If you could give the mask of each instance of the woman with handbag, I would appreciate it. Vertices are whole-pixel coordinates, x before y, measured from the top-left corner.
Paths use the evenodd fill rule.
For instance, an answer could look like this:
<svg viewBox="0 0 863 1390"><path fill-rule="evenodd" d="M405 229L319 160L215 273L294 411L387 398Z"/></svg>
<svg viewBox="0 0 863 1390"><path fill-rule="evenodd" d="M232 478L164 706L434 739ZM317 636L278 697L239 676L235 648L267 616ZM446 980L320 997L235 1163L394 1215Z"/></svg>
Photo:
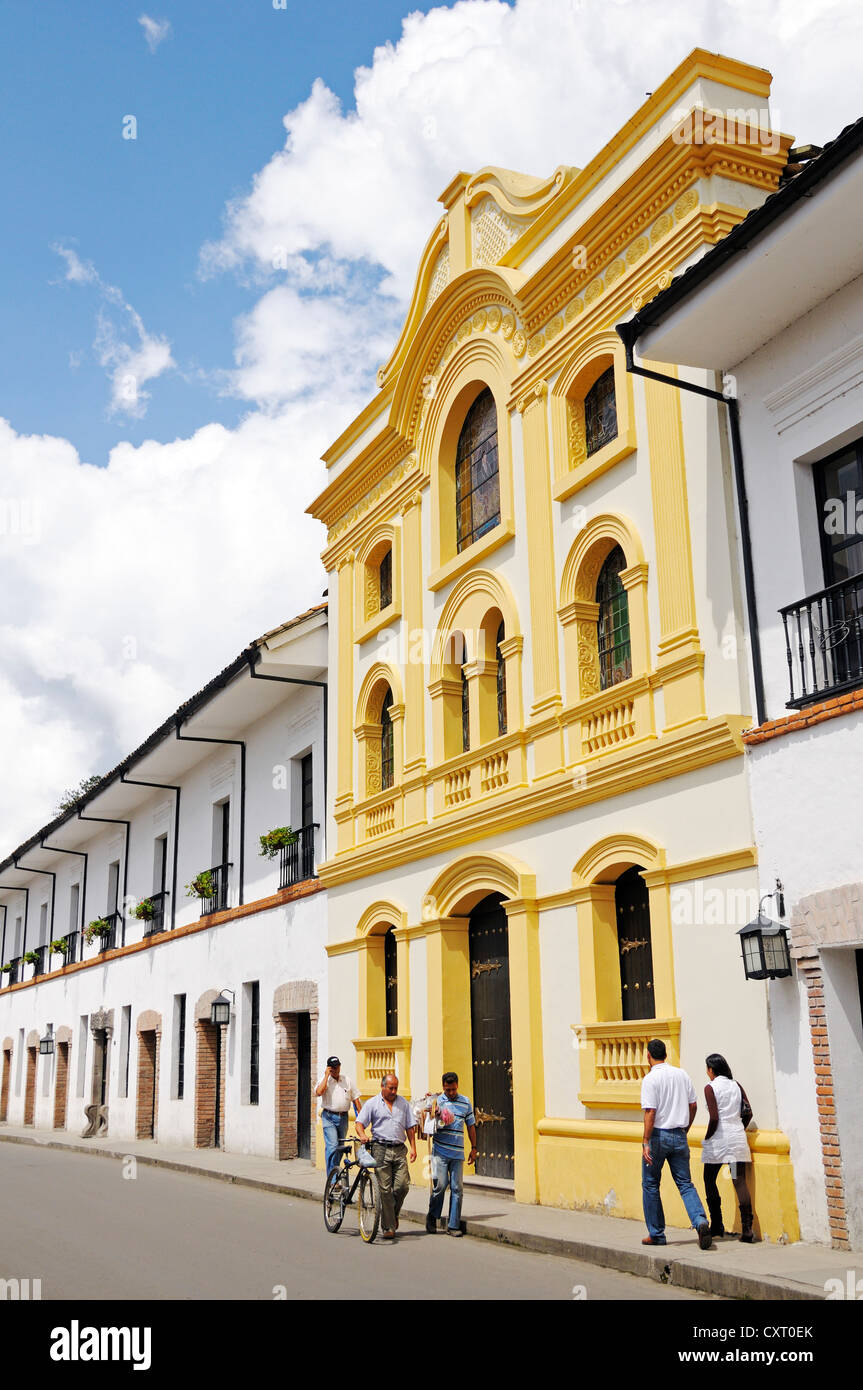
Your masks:
<svg viewBox="0 0 863 1390"><path fill-rule="evenodd" d="M712 1054L705 1059L709 1084L705 1086L705 1096L709 1117L709 1123L702 1146L705 1192L711 1219L710 1234L717 1237L725 1234L722 1218L721 1202L716 1181L720 1168L728 1162L741 1213L741 1242L753 1243L753 1214L749 1186L747 1181L751 1156L744 1128L752 1118L752 1110L745 1092L738 1082L734 1081L728 1063L721 1054Z"/></svg>

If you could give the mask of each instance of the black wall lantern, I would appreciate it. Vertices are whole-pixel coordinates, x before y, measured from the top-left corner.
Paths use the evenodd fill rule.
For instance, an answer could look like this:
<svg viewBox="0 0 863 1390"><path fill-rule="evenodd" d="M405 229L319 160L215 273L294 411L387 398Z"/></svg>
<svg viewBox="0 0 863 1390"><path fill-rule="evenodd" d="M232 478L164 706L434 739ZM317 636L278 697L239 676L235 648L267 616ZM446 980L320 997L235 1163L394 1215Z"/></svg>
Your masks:
<svg viewBox="0 0 863 1390"><path fill-rule="evenodd" d="M785 978L792 975L791 963L786 926L773 921L762 913L761 906L766 899L776 897L781 915L785 909L781 886L777 879L777 893L765 895L761 900L756 918L737 931L741 941L743 959L746 978L757 980Z"/></svg>
<svg viewBox="0 0 863 1390"><path fill-rule="evenodd" d="M231 1003L225 996L228 994L234 995L234 991L228 989L222 991L216 999L211 1003L211 1022L215 1025L226 1025L230 1023Z"/></svg>
<svg viewBox="0 0 863 1390"><path fill-rule="evenodd" d="M49 1025L45 1036L40 1039L39 1048L40 1055L50 1055L54 1053L54 1038Z"/></svg>

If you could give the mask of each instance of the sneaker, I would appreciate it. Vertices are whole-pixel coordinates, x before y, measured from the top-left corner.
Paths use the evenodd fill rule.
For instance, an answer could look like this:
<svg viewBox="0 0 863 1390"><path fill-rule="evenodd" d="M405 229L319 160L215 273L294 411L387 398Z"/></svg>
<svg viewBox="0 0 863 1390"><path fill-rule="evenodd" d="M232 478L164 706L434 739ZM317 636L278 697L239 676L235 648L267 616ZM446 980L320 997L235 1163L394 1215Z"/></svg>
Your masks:
<svg viewBox="0 0 863 1390"><path fill-rule="evenodd" d="M703 1250L707 1250L711 1248L711 1239L710 1227L705 1219L698 1225L697 1230L700 1248Z"/></svg>
<svg viewBox="0 0 863 1390"><path fill-rule="evenodd" d="M648 1235L643 1238L641 1243L644 1245L653 1245L651 1246L666 1245L666 1240L664 1239L654 1238Z"/></svg>
<svg viewBox="0 0 863 1390"><path fill-rule="evenodd" d="M388 1240L393 1240L395 1237L395 1230L387 1230L383 1232L383 1239Z"/></svg>
<svg viewBox="0 0 863 1390"><path fill-rule="evenodd" d="M437 1233L437 1223L435 1218L427 1214L425 1225L426 1233L431 1234Z"/></svg>
<svg viewBox="0 0 863 1390"><path fill-rule="evenodd" d="M460 1228L448 1228L448 1235L455 1237L461 1237L463 1233Z"/></svg>

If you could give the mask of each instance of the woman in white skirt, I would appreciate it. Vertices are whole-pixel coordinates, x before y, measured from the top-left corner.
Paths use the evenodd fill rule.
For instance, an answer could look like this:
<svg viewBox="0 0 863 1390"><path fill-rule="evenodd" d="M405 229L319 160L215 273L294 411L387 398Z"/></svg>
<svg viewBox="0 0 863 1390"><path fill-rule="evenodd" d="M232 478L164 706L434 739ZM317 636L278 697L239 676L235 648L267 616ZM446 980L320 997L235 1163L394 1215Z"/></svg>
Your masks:
<svg viewBox="0 0 863 1390"><path fill-rule="evenodd" d="M753 1242L753 1212L747 1179L751 1157L741 1113L744 1100L750 1117L751 1109L742 1087L734 1081L727 1061L719 1054L712 1054L705 1059L709 1083L704 1089L709 1118L709 1123L702 1146L704 1169L705 1193L711 1218L710 1236L723 1236L725 1232L722 1219L721 1201L716 1182L722 1164L728 1163L741 1214L741 1241L748 1244Z"/></svg>

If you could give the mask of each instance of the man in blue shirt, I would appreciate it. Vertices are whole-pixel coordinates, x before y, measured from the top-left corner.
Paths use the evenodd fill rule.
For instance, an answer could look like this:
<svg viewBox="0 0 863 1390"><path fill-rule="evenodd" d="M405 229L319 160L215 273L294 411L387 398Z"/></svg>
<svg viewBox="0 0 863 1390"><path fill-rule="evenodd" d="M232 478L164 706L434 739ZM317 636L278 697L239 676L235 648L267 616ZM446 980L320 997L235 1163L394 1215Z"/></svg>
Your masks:
<svg viewBox="0 0 863 1390"><path fill-rule="evenodd" d="M449 1186L450 1193L448 1235L462 1236L460 1219L463 1189L464 1144L463 1131L466 1124L471 1145L468 1163L474 1165L477 1157L476 1124L471 1101L458 1091L458 1075L451 1071L442 1076L443 1093L436 1100L437 1127L434 1134L431 1164L433 1185L426 1222L426 1232L435 1234L442 1212L445 1192Z"/></svg>
<svg viewBox="0 0 863 1390"><path fill-rule="evenodd" d="M365 1102L356 1120L356 1131L362 1143L369 1142L365 1129L369 1124L373 1130L370 1145L371 1154L376 1161L384 1239L394 1239L400 1211L410 1186L405 1139L410 1148L410 1163L416 1162L416 1121L410 1106L398 1093L398 1078L390 1072L382 1078L380 1095Z"/></svg>

